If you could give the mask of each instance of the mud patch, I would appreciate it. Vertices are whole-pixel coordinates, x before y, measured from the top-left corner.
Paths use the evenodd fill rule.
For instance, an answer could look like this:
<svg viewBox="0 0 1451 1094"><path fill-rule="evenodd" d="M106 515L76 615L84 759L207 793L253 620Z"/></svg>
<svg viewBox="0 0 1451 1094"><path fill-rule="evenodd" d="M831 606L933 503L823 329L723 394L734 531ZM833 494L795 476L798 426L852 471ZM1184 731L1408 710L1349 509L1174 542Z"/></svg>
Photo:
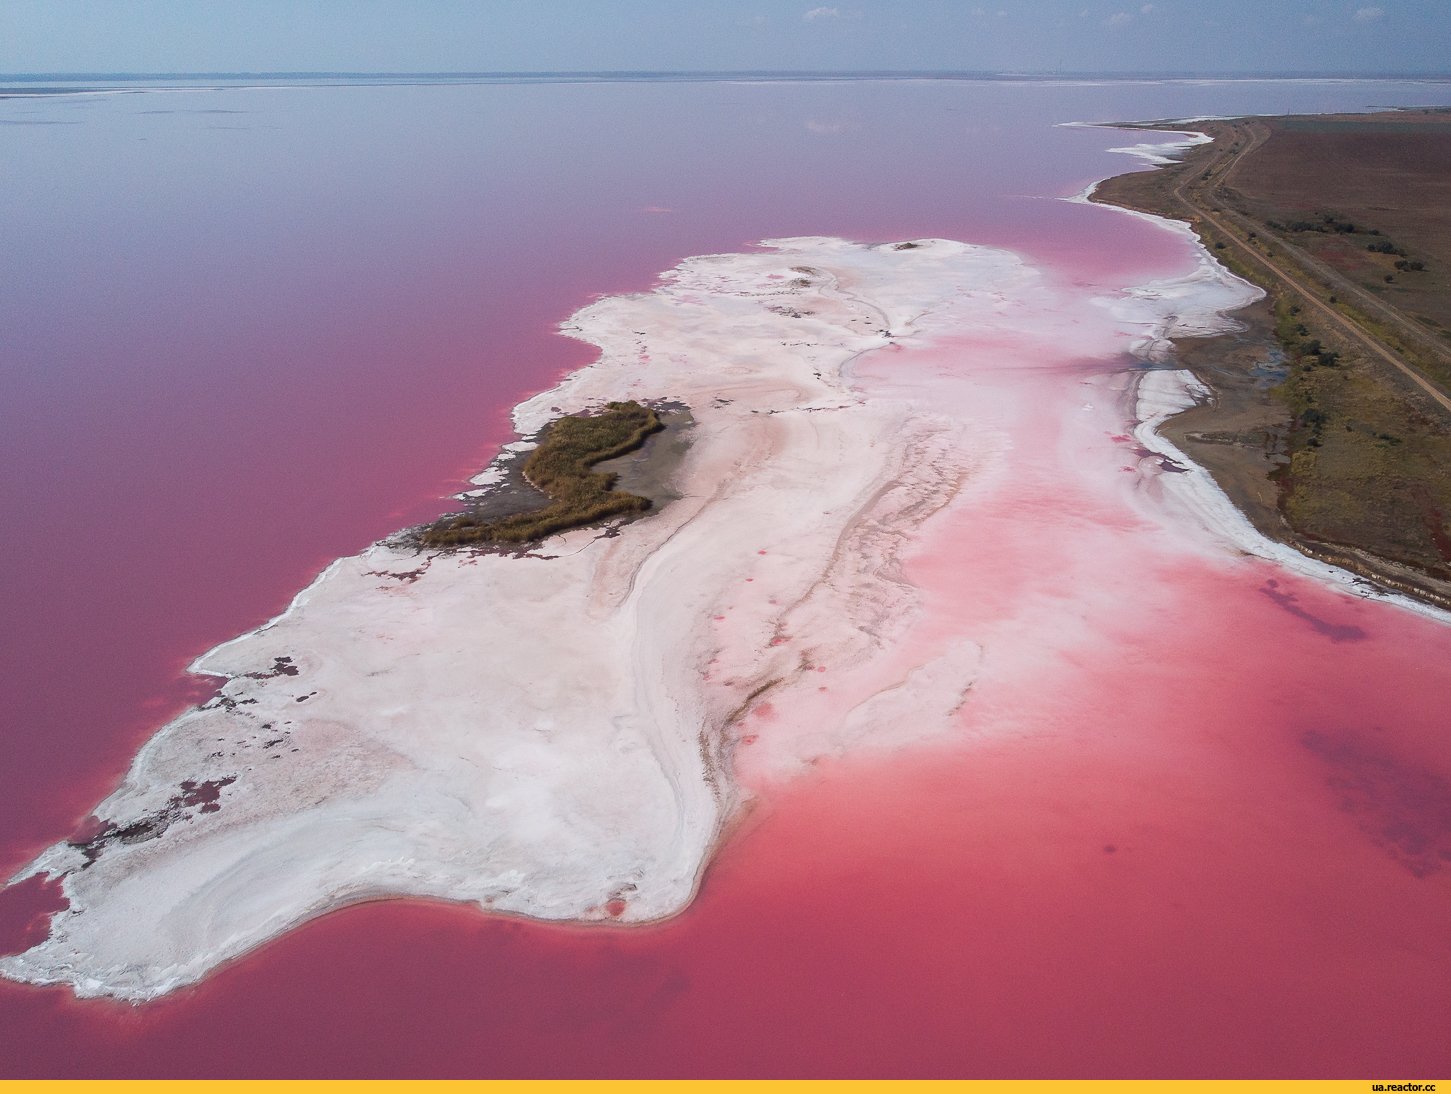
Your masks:
<svg viewBox="0 0 1451 1094"><path fill-rule="evenodd" d="M160 837L174 823L180 820L190 820L193 812L212 813L219 811L221 790L235 781L235 775L220 779L197 782L188 779L180 784L180 792L169 799L164 807L125 825L109 822L102 824L91 834L82 833L70 841L70 846L81 852L85 860L82 869L90 866L110 847L116 844L138 844Z"/></svg>

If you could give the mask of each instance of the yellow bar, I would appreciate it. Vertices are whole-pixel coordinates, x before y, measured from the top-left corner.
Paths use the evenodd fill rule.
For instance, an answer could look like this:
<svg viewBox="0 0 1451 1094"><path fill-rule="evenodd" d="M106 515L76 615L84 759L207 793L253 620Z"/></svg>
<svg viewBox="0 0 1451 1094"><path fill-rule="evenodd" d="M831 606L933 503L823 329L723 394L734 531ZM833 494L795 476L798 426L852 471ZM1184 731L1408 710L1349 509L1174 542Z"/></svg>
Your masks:
<svg viewBox="0 0 1451 1094"><path fill-rule="evenodd" d="M555 1091L588 1091L603 1094L638 1094L642 1091L706 1091L717 1094L725 1090L796 1091L806 1094L824 1094L908 1090L929 1094L1097 1094L1209 1094L1220 1091L1248 1094L1260 1091L1285 1094L1451 1094L1451 1083L1430 1078L1389 1077L1359 1080L775 1080L321 1080L317 1081L211 1080L106 1080L4 1081L3 1094L13 1090L62 1091L183 1091L198 1094L214 1089L246 1089L332 1091L356 1090L373 1091L426 1089L446 1094L461 1092L544 1094Z"/></svg>

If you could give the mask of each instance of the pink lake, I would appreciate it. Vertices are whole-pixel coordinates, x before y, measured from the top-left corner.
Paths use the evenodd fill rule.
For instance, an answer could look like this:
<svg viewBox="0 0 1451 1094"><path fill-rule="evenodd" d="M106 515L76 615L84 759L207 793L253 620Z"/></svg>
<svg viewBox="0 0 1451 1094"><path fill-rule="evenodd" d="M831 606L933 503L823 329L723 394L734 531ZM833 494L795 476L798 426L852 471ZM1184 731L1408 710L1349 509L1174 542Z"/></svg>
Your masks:
<svg viewBox="0 0 1451 1094"><path fill-rule="evenodd" d="M1116 443L1059 406L1065 380L1023 369L1020 390L1046 410L1016 441L1013 491L935 531L908 568L938 626L1005 634L1035 605L1080 603L1083 631L975 694L957 741L828 763L791 782L768 782L682 917L648 929L561 928L410 901L375 903L328 915L166 1000L138 1008L0 982L0 1075L19 1076L1337 1076L1451 1071L1451 725L1451 629L1396 608L1351 598L1258 560L1179 551L1170 533L1132 534L1136 511L1113 480ZM1057 122L1451 102L1446 84L843 82L345 87L0 99L5 134L0 357L8 546L0 750L0 866L7 874L80 826L154 729L208 691L183 669L200 652L267 619L331 559L432 514L508 438L508 409L590 357L553 327L595 294L639 290L686 255L737 250L774 235L832 234L865 241L938 236L1008 247L1088 295L1184 270L1189 252L1171 234L1108 210L1055 201L1136 162L1107 151L1137 137ZM0 897L0 930L12 950L37 928L33 891ZM1082 453L1083 481L1054 477L1063 446ZM1109 376L1127 362L1085 357L1082 377Z"/></svg>

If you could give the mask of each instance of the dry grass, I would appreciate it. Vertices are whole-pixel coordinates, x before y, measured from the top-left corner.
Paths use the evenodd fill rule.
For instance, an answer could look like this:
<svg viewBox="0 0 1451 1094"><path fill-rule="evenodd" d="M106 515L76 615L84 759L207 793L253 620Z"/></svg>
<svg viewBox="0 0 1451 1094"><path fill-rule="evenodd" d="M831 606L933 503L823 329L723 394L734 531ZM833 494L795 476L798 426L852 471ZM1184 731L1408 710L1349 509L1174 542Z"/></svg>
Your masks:
<svg viewBox="0 0 1451 1094"><path fill-rule="evenodd" d="M490 521L471 511L447 516L424 528L418 538L425 547L446 548L478 544L521 544L536 541L559 532L596 523L609 518L643 512L651 507L650 499L614 489L616 474L590 471L594 464L625 454L642 446L647 438L664 427L655 411L637 402L611 402L600 413L563 417L550 424L541 434L539 444L523 464L524 479L547 496L549 502L538 509Z"/></svg>
<svg viewBox="0 0 1451 1094"><path fill-rule="evenodd" d="M1342 356L1327 345L1331 336L1279 304L1279 334L1295 365L1277 393L1293 414L1289 464L1278 473L1282 510L1293 528L1318 542L1362 548L1438 577L1451 577L1451 523L1451 430L1443 416L1346 345Z"/></svg>

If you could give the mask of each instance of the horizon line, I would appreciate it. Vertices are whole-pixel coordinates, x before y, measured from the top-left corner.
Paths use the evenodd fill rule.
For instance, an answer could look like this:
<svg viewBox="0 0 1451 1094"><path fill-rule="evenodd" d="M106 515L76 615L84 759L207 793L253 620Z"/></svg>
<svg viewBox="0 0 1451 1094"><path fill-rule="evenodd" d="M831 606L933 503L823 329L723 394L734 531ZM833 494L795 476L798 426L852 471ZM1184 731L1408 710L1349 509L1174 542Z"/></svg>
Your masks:
<svg viewBox="0 0 1451 1094"><path fill-rule="evenodd" d="M523 70L293 70L169 71L44 71L0 73L0 81L86 80L235 79L247 78L488 79L563 77L603 79L625 77L684 78L707 79L712 78L767 77L801 79L857 78L1056 79L1171 79L1240 79L1451 80L1451 70L1431 71L1254 70L1250 71L1126 70L1085 70L853 69L545 69Z"/></svg>

